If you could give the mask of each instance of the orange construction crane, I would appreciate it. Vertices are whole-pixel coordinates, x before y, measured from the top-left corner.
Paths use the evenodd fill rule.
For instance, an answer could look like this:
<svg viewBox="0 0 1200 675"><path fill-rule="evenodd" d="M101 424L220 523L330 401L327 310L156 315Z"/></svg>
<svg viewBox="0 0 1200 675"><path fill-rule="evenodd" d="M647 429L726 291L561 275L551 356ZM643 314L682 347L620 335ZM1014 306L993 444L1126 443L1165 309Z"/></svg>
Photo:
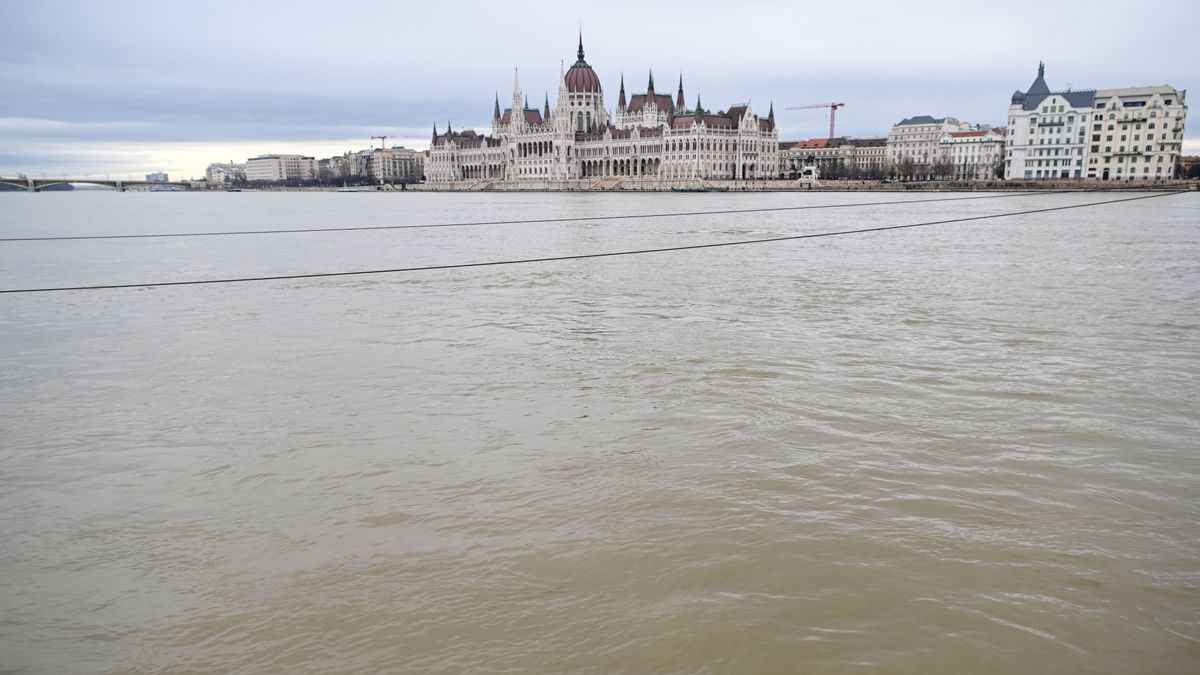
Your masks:
<svg viewBox="0 0 1200 675"><path fill-rule="evenodd" d="M372 136L371 139L373 141L377 139L381 141L381 145L380 149L385 149L386 141L387 136Z"/></svg>
<svg viewBox="0 0 1200 675"><path fill-rule="evenodd" d="M785 110L802 110L807 109L830 108L830 114L829 139L835 138L835 125L836 113L839 108L845 106L845 103L820 103L791 107L786 107Z"/></svg>

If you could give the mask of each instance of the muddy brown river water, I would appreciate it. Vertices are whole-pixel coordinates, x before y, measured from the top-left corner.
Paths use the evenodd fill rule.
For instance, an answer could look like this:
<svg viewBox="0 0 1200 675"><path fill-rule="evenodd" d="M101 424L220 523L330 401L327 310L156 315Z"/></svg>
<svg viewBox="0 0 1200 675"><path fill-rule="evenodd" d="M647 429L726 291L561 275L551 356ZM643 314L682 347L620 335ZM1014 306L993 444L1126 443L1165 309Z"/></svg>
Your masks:
<svg viewBox="0 0 1200 675"><path fill-rule="evenodd" d="M762 245L541 264L338 279L0 296L0 673L560 673L1198 673L1200 657L1200 195L1188 194L1081 209L907 230ZM269 236L0 243L0 288L155 281L411 266L683 245L936 220L1112 199L1099 192L728 215ZM0 194L0 236L441 223L893 201L897 194L120 194Z"/></svg>

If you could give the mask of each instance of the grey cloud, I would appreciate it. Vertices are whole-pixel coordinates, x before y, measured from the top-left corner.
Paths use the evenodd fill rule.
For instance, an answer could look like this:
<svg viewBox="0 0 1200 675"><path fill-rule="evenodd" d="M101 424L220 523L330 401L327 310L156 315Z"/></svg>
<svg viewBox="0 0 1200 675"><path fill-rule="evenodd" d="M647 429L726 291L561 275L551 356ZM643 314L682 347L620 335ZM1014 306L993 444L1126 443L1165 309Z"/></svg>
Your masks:
<svg viewBox="0 0 1200 675"><path fill-rule="evenodd" d="M70 128L0 129L0 143L38 139L142 142L259 139L327 139L374 130L426 138L431 124L486 127L495 93L508 106L515 66L532 105L556 94L560 63L573 61L578 21L582 20L588 59L601 77L611 107L622 72L631 91L641 91L653 66L659 87L672 90L681 71L689 104L700 94L706 106L718 108L749 100L761 111L773 101L785 137L821 136L828 123L821 111L783 112L785 106L835 100L848 103L839 114L839 132L861 135L884 133L895 120L914 114L953 115L968 121L1002 123L1011 91L1029 85L1038 59L1046 59L1051 86L1102 87L1165 83L1188 88L1200 55L1200 45L1187 38L1133 46L1129 4L1118 0L1055 4L1026 0L951 4L743 2L637 3L558 3L552 11L522 10L489 2L431 3L352 3L209 0L201 4L69 1L50 3L21 2L5 8L0 34L0 117L68 123ZM1136 8L1136 25L1185 27L1200 24L1200 6L1187 0L1163 0ZM1140 50L1135 57L1104 46L1127 44ZM5 160L31 159L35 152Z"/></svg>

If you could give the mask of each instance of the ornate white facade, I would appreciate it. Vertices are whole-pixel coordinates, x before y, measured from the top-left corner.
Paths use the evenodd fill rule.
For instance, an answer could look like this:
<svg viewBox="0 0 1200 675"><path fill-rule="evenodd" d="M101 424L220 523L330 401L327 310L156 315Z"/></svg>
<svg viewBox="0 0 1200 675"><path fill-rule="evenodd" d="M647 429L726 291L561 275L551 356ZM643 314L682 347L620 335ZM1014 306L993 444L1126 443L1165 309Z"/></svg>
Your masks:
<svg viewBox="0 0 1200 675"><path fill-rule="evenodd" d="M626 98L623 77L614 114L607 111L599 78L585 60L581 39L575 63L560 77L556 108L552 112L547 98L542 109L530 108L515 76L511 107L502 111L497 96L490 137L471 130L439 134L435 126L425 173L428 182L479 181L603 181L630 178L649 180L748 179L776 178L779 173L779 143L772 107L765 119L756 115L749 104L736 105L715 114L702 108L698 96L694 109L686 108L681 77L676 97L655 92L652 72L645 93Z"/></svg>
<svg viewBox="0 0 1200 675"><path fill-rule="evenodd" d="M941 159L952 167L951 179L958 180L990 180L1001 178L1003 174L1002 164L1005 151L1006 133L1005 129L983 128L973 130L950 132L944 134L939 142Z"/></svg>
<svg viewBox="0 0 1200 675"><path fill-rule="evenodd" d="M1005 178L1031 180L1093 179L1098 180L1160 180L1174 177L1180 156L1187 111L1185 100L1186 92L1167 85L1116 89L1051 91L1044 78L1044 64L1039 64L1037 77L1027 91L1014 92L1011 101L1005 163Z"/></svg>
<svg viewBox="0 0 1200 675"><path fill-rule="evenodd" d="M1005 179L1057 180L1082 178L1087 150L1087 130L1096 90L1069 90L1052 92L1044 79L1044 64L1039 63L1036 79L1026 92L1014 91L1009 108L1005 163Z"/></svg>
<svg viewBox="0 0 1200 675"><path fill-rule="evenodd" d="M888 160L895 168L911 163L912 178L921 179L934 179L934 166L940 159L939 144L944 134L956 131L969 130L969 125L965 125L952 117L936 118L926 115L907 118L896 124L891 129L886 143Z"/></svg>

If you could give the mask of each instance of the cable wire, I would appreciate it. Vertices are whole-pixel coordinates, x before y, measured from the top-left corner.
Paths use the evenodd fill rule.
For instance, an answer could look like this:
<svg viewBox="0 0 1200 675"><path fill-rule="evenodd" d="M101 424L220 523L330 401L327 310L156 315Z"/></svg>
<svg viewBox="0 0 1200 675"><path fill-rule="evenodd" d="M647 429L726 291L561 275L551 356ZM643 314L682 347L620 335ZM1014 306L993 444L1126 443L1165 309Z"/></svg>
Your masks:
<svg viewBox="0 0 1200 675"><path fill-rule="evenodd" d="M676 246L644 249L530 258L367 270L213 279L37 288L0 289L0 294L37 293L165 287L296 280L436 271L568 261L728 247L888 231L1044 213L1165 197L1186 192L1181 190L1103 201L986 215L830 232Z"/></svg>
<svg viewBox="0 0 1200 675"><path fill-rule="evenodd" d="M517 220L504 220L402 225L352 226L307 228L163 233L5 237L0 238L0 243L168 238L291 234L416 229L555 223L682 217L792 211L873 206L879 206L1031 196L1035 194L1071 194L1088 190L1048 190L1037 193L1023 192L1009 194L925 199L777 207L769 207L723 210L595 216L586 216Z"/></svg>

